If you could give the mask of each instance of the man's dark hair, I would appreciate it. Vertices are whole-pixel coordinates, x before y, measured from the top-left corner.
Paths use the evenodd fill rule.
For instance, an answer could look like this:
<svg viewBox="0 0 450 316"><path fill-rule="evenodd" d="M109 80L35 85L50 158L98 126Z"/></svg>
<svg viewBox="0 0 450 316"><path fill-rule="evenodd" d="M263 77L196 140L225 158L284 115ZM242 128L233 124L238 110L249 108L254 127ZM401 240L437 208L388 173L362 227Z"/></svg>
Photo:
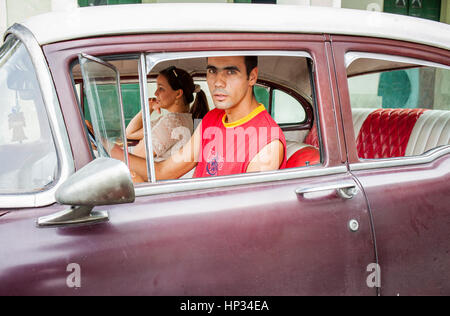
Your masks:
<svg viewBox="0 0 450 316"><path fill-rule="evenodd" d="M249 77L250 73L254 68L258 66L258 56L244 56L244 60L246 67L247 76Z"/></svg>

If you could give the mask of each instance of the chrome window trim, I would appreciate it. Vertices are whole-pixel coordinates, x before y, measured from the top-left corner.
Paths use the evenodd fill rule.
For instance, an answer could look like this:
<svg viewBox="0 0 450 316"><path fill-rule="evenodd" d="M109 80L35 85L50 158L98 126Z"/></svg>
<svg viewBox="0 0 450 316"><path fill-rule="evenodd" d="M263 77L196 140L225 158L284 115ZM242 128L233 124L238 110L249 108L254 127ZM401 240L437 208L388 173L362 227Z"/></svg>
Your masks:
<svg viewBox="0 0 450 316"><path fill-rule="evenodd" d="M416 64L420 66L434 67L438 68L442 68L450 71L450 66L440 64L413 58L399 56L395 55L379 54L375 53L355 52L349 52L345 54L345 60L346 68L348 68L352 63L358 59L372 59L389 61L394 62L398 62L410 64Z"/></svg>
<svg viewBox="0 0 450 316"><path fill-rule="evenodd" d="M140 96L141 110L143 114L142 118L143 120L144 133L145 147L146 157L148 157L146 166L147 168L147 174L149 175L149 179L151 183L156 183L156 178L154 164L154 157L153 142L146 140L152 139L151 114L147 105L149 97L148 86L148 73L146 72L147 66L147 61L146 57L144 53L141 53L138 65L139 71Z"/></svg>
<svg viewBox="0 0 450 316"><path fill-rule="evenodd" d="M311 167L279 170L256 173L248 173L230 176L225 176L210 178L200 178L180 180L172 180L169 182L159 182L159 183L135 187L136 197L150 196L154 195L187 192L202 190L226 188L245 185L270 183L323 176L343 174L348 171L346 166L341 166L326 168L321 166L317 168Z"/></svg>
<svg viewBox="0 0 450 316"><path fill-rule="evenodd" d="M29 54L35 68L37 79L39 83L49 122L58 158L58 177L54 182L50 188L45 191L33 193L21 194L10 194L0 195L0 208L17 208L40 207L50 205L56 202L55 195L56 191L61 185L75 170L72 152L63 117L51 74L44 55L41 48L31 32L21 24L16 24L7 30L6 36L13 36L23 43Z"/></svg>
<svg viewBox="0 0 450 316"><path fill-rule="evenodd" d="M150 53L146 55L147 65L147 75L153 69L155 65L161 62L177 59L203 58L210 57L237 56L275 56L298 57L304 57L308 58L313 59L309 53L302 51L281 51L265 50L257 51L253 50L249 51L244 51L210 51L188 52L180 52L158 53Z"/></svg>
<svg viewBox="0 0 450 316"><path fill-rule="evenodd" d="M420 156L404 157L391 158L383 159L365 160L357 163L350 164L350 171L356 171L389 168L395 167L410 166L425 164L430 163L443 156L450 154L450 145L441 147L435 148Z"/></svg>

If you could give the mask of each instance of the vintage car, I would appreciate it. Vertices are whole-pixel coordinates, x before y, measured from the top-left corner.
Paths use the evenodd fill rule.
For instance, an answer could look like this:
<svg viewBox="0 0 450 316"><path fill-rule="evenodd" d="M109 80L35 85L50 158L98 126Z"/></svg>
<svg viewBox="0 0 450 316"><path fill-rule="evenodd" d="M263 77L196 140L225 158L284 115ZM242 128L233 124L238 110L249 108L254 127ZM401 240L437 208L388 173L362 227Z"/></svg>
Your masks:
<svg viewBox="0 0 450 316"><path fill-rule="evenodd" d="M145 4L85 8L41 15L15 25L6 32L0 56L0 295L305 295L450 295L450 25L420 19L373 12L299 6L226 4ZM124 129L136 113L143 109L146 149L150 149L151 123L147 100L152 96L158 71L172 65L186 69L209 95L206 81L206 58L221 56L259 56L259 78L253 92L285 133L287 169L194 179L191 172L176 180L158 181L155 176L153 155L147 155L148 182L133 184L125 153L123 161L112 159L99 140L112 139L126 151L134 144L125 139Z"/></svg>

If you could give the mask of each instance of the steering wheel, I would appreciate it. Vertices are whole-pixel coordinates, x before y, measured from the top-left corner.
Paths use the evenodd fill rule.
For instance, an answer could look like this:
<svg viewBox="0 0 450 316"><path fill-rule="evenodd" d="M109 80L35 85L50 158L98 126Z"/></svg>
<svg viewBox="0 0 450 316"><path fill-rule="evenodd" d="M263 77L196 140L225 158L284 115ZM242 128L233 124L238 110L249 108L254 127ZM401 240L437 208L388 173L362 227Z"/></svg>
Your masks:
<svg viewBox="0 0 450 316"><path fill-rule="evenodd" d="M103 146L98 146L95 136L94 132L93 127L90 121L86 120L85 121L85 122L88 132L89 139L91 142L93 149L96 149L97 151L101 151L101 156L110 158L111 157L109 153L105 150Z"/></svg>

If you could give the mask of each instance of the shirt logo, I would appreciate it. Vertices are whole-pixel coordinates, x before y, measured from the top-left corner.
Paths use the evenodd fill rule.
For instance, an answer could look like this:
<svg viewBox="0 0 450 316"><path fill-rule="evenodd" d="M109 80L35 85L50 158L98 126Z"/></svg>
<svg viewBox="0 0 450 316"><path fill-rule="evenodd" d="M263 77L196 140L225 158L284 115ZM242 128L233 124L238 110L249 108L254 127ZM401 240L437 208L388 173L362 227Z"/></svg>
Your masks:
<svg viewBox="0 0 450 316"><path fill-rule="evenodd" d="M214 149L212 149L209 156L208 157L207 161L208 161L206 168L207 173L211 176L217 176L219 171L222 170L223 166L223 158L220 158L216 153Z"/></svg>

